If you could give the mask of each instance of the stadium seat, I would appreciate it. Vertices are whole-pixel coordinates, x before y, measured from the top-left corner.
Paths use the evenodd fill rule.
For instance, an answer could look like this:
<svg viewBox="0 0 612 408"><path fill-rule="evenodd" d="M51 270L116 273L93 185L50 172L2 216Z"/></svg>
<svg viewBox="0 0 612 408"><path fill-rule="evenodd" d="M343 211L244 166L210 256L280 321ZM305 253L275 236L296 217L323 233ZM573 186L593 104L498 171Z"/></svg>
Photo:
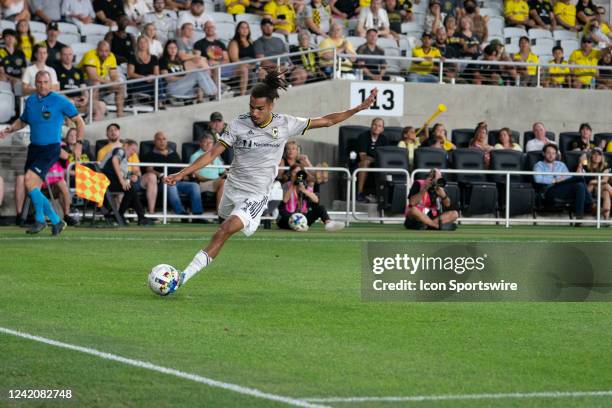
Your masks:
<svg viewBox="0 0 612 408"><path fill-rule="evenodd" d="M356 161L350 161L350 153L353 152L358 153L359 148L357 142L360 134L369 130L369 127L357 125L347 125L339 127L338 157L338 166L343 167L347 167L352 170L356 165Z"/></svg>
<svg viewBox="0 0 612 408"><path fill-rule="evenodd" d="M473 138L474 134L474 129L453 129L451 133L451 142L458 148L465 148L469 146L469 141Z"/></svg>
<svg viewBox="0 0 612 408"><path fill-rule="evenodd" d="M387 67L386 73L390 74L401 74L407 71L407 66L404 59L398 59L386 59ZM401 56L401 50L398 48L385 48L384 52L386 56L399 57Z"/></svg>
<svg viewBox="0 0 612 408"><path fill-rule="evenodd" d="M528 36L526 30L522 28L514 27L505 27L503 33L504 37L508 39L509 38L519 38L523 36Z"/></svg>
<svg viewBox="0 0 612 408"><path fill-rule="evenodd" d="M84 54L88 51L96 48L96 45L88 43L83 43L79 42L77 43L71 44L72 51L73 49L75 63L79 63L81 60Z"/></svg>
<svg viewBox="0 0 612 408"><path fill-rule="evenodd" d="M289 45L299 46L298 34L296 33L290 33L288 36L287 41Z"/></svg>
<svg viewBox="0 0 612 408"><path fill-rule="evenodd" d="M566 151L562 156L563 161L566 165L569 171L574 173L577 169L578 165L580 161L580 157L584 154L584 152L578 151Z"/></svg>
<svg viewBox="0 0 612 408"><path fill-rule="evenodd" d="M553 31L553 39L557 41L568 40L576 40L576 42L578 38L578 34L574 32L562 29L558 30Z"/></svg>
<svg viewBox="0 0 612 408"><path fill-rule="evenodd" d="M480 8L480 15L482 16L497 17L501 17L503 18L501 13L499 9L496 7L491 8L483 7L485 8Z"/></svg>
<svg viewBox="0 0 612 408"><path fill-rule="evenodd" d="M254 41L262 36L262 34L261 29L259 24L255 25L256 24L252 24L250 27L251 33L251 39Z"/></svg>
<svg viewBox="0 0 612 408"><path fill-rule="evenodd" d="M46 40L47 36L45 32L40 32L36 31L35 33L34 31L31 33L34 38L36 43L38 43Z"/></svg>
<svg viewBox="0 0 612 408"><path fill-rule="evenodd" d="M604 133L596 133L594 136L594 143L596 146L600 146L599 145L602 140L606 140L606 146L612 139L612 133L602 132ZM605 151L605 147L604 145L604 149Z"/></svg>
<svg viewBox="0 0 612 408"><path fill-rule="evenodd" d="M77 44L81 43L81 38L80 34L76 33L60 33L58 36L58 41L64 44L71 44L69 45Z"/></svg>
<svg viewBox="0 0 612 408"><path fill-rule="evenodd" d="M424 12L414 12L413 10L413 21L420 25L422 28L424 25L426 17L426 13Z"/></svg>
<svg viewBox="0 0 612 408"><path fill-rule="evenodd" d="M262 18L260 15L245 13L247 14L236 14L235 17L235 22L238 23L242 21L246 21L250 26L253 25L259 26Z"/></svg>
<svg viewBox="0 0 612 408"><path fill-rule="evenodd" d="M488 134L488 143L493 146L497 143L498 143L498 139L499 131L501 130L490 130ZM519 144L520 144L520 132L515 130L511 130L511 134L512 142Z"/></svg>
<svg viewBox="0 0 612 408"><path fill-rule="evenodd" d="M390 48L398 48L398 44L395 40L391 38L379 37L377 41L377 46L383 49Z"/></svg>
<svg viewBox="0 0 612 408"><path fill-rule="evenodd" d="M58 26L59 32L63 34L66 33L77 34L81 34L77 25L71 23L65 22L57 22Z"/></svg>
<svg viewBox="0 0 612 408"><path fill-rule="evenodd" d="M510 216L529 214L533 214L535 205L535 191L531 183L526 182L522 182L522 176L518 175L510 175ZM491 170L504 170L519 171L523 169L523 154L514 150L493 150L491 153ZM506 196L506 183L507 179L505 175L492 175L491 179L498 185L498 198L499 196L498 208L503 211L502 215L505 215Z"/></svg>
<svg viewBox="0 0 612 408"><path fill-rule="evenodd" d="M233 22L220 22L216 23L216 31L217 35L220 39L231 40L233 37L235 33L235 26ZM283 41L286 41L283 35Z"/></svg>
<svg viewBox="0 0 612 408"><path fill-rule="evenodd" d="M365 38L353 36L349 36L348 38L347 36L347 41L352 45L354 50L357 50L358 47L365 43Z"/></svg>
<svg viewBox="0 0 612 408"><path fill-rule="evenodd" d="M139 151L139 157L141 158L154 150L154 141L152 140L148 140L146 141L142 141L140 142ZM177 151L177 146L175 142L169 141L167 143L169 149L175 151Z"/></svg>
<svg viewBox="0 0 612 408"><path fill-rule="evenodd" d="M562 155L571 148L571 144L576 141L580 140L580 134L577 132L561 132L559 135L559 148Z"/></svg>
<svg viewBox="0 0 612 408"><path fill-rule="evenodd" d="M191 155L200 149L199 143L195 142L185 142L182 144L181 151L181 156L183 163L189 163Z"/></svg>
<svg viewBox="0 0 612 408"><path fill-rule="evenodd" d="M420 24L416 22L406 22L401 24L401 33L403 34L421 32L423 31L423 26Z"/></svg>
<svg viewBox="0 0 612 408"><path fill-rule="evenodd" d="M29 23L30 29L32 33L38 32L39 33L45 33L46 35L46 24L42 22L30 20Z"/></svg>
<svg viewBox="0 0 612 408"><path fill-rule="evenodd" d="M555 45L555 41L551 38L537 38L533 40L532 41L532 53L533 51L536 55L545 54L552 54L552 49ZM533 48L538 47L539 52L536 52Z"/></svg>
<svg viewBox="0 0 612 408"><path fill-rule="evenodd" d="M414 169L435 169L433 168L443 169L447 169L447 155L445 151L441 149L429 147L419 147L414 152ZM427 173L417 173L414 179L423 179L427 177Z"/></svg>
<svg viewBox="0 0 612 408"><path fill-rule="evenodd" d="M104 40L105 36L106 35L96 34L89 34L85 36L85 42L88 43L95 44L97 45L100 41Z"/></svg>
<svg viewBox="0 0 612 408"><path fill-rule="evenodd" d="M524 170L529 171L533 171L533 169L536 163L543 160L544 156L542 151L533 151L525 153L524 164ZM532 180L532 176L527 176L531 177Z"/></svg>
<svg viewBox="0 0 612 408"><path fill-rule="evenodd" d="M503 18L491 17L487 25L489 36L489 37L494 36L496 36L503 37L504 33L503 28L504 30L504 22Z"/></svg>
<svg viewBox="0 0 612 408"><path fill-rule="evenodd" d="M384 129L384 134L387 138L389 142L392 146L396 146L397 144L401 139L402 127L396 126L385 126Z"/></svg>
<svg viewBox="0 0 612 408"><path fill-rule="evenodd" d="M476 174L457 174L457 181L459 184L462 195L462 211L467 215L491 214L496 212L498 200L497 187L495 183L486 181L486 175L481 172ZM453 168L460 170L484 170L484 155L483 151L479 149L463 148L452 151L452 158Z"/></svg>
<svg viewBox="0 0 612 408"><path fill-rule="evenodd" d="M491 170L510 171L521 171L523 167L523 154L515 150L497 149L491 151L491 161L490 166ZM506 184L507 179L505 175L499 174L491 175L491 181L501 184ZM510 181L513 182L521 181L522 177L519 175L510 175Z"/></svg>
<svg viewBox="0 0 612 408"><path fill-rule="evenodd" d="M192 141L194 142L198 142L205 132L210 132L211 130L210 126L209 125L209 121L195 121L197 122L193 122L192 129Z"/></svg>
<svg viewBox="0 0 612 408"><path fill-rule="evenodd" d="M482 150L473 148L458 148L451 153L451 162L453 168L463 170L484 170L484 154ZM457 181L460 183L483 182L487 180L486 175L481 173L476 174L457 174Z"/></svg>
<svg viewBox="0 0 612 408"><path fill-rule="evenodd" d="M406 175L403 173L376 173L376 194L378 206L378 210L382 212L392 207L394 201L399 201L394 204L395 208L401 207L401 203L406 203L405 187L403 190L405 194L394 194L396 185L406 185ZM408 157L406 153L406 149L393 146L386 146L376 148L376 159L377 167L382 168L408 169Z"/></svg>
<svg viewBox="0 0 612 408"><path fill-rule="evenodd" d="M528 33L530 40L540 39L544 38L549 39L553 39L553 35L552 35L551 31L545 29L531 28Z"/></svg>
<svg viewBox="0 0 612 408"><path fill-rule="evenodd" d="M580 48L580 44L579 44L578 40L572 39L568 39L564 40L561 40L560 44L563 49L565 55L569 57L573 51Z"/></svg>
<svg viewBox="0 0 612 408"><path fill-rule="evenodd" d="M210 13L209 13L212 19L215 23L225 22L229 22L233 24L235 20L233 15L228 13L222 12L212 12Z"/></svg>
<svg viewBox="0 0 612 408"><path fill-rule="evenodd" d="M140 36L140 31L137 27L133 26L129 25L131 26L126 27L126 32L133 35L136 39L137 38Z"/></svg>
<svg viewBox="0 0 612 408"><path fill-rule="evenodd" d="M529 141L535 138L533 131L525 131L523 135L523 150L525 153L526 149L526 146ZM556 136L554 132L550 131L546 131L546 137L550 140L556 141Z"/></svg>
<svg viewBox="0 0 612 408"><path fill-rule="evenodd" d="M1 20L0 23L0 29L4 30L5 29L9 28L11 29L15 29L15 22L8 20Z"/></svg>
<svg viewBox="0 0 612 408"><path fill-rule="evenodd" d="M15 114L15 96L13 93L11 85L9 82L0 82L0 123L8 123Z"/></svg>
<svg viewBox="0 0 612 408"><path fill-rule="evenodd" d="M612 152L605 152L604 155L607 163L612 163Z"/></svg>
<svg viewBox="0 0 612 408"><path fill-rule="evenodd" d="M108 140L106 139L100 139L95 141L95 151L94 153L97 158L98 151L103 147L108 144Z"/></svg>

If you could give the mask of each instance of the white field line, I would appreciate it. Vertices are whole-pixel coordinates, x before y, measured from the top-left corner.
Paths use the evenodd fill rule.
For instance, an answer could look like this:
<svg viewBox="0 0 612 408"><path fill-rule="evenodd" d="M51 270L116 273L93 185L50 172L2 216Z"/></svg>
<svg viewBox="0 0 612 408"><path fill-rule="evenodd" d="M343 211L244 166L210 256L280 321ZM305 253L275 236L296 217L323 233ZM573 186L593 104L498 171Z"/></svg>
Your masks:
<svg viewBox="0 0 612 408"><path fill-rule="evenodd" d="M108 353L85 347L70 344L2 327L0 327L0 332L53 346L83 353L107 360L113 361L136 367L145 369L161 373L196 382L210 386L227 390L240 394L278 402L297 407L320 408L325 406L289 397L264 392L256 389L215 380L195 374L184 372L178 370L157 365L144 361L132 359Z"/></svg>
<svg viewBox="0 0 612 408"><path fill-rule="evenodd" d="M612 397L612 391L574 391L570 392L554 391L548 392L512 393L463 394L451 395L436 395L381 397L322 397L318 398L310 397L300 399L304 401L320 403L349 403L372 402L409 402L432 401L472 400L503 399L520 399L543 398L569 398L592 397Z"/></svg>

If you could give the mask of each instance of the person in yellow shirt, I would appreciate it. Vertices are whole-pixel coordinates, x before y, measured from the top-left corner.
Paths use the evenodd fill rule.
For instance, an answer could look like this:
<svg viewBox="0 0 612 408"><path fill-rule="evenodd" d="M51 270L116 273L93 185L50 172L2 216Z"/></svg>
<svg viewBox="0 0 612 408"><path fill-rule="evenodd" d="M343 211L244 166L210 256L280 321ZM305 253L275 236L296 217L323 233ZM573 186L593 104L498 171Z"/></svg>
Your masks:
<svg viewBox="0 0 612 408"><path fill-rule="evenodd" d="M409 163L409 167L412 168L414 163L414 152L420 145L420 141L417 137L415 128L411 126L407 126L402 129L401 139L396 146L406 149L408 157Z"/></svg>
<svg viewBox="0 0 612 408"><path fill-rule="evenodd" d="M247 8L250 4L250 0L225 0L226 10L227 13L234 15L239 14L244 14L246 11L246 6Z"/></svg>
<svg viewBox="0 0 612 408"><path fill-rule="evenodd" d="M438 65L433 60L434 58L439 59L443 58L438 48L432 46L432 38L430 33L423 33L421 40L422 40L422 46L412 50L412 58L425 58L425 61L413 61L411 64L410 71L408 77L408 82L424 82L435 83L439 80L438 76L432 73L435 65Z"/></svg>
<svg viewBox="0 0 612 408"><path fill-rule="evenodd" d="M581 47L573 52L572 53L569 60L570 65L574 65L597 66L600 55L600 51L593 48L593 40L589 37L583 37L581 41ZM573 76L572 85L574 88L589 87L596 78L597 74L597 69L593 68L573 68L572 71Z"/></svg>
<svg viewBox="0 0 612 408"><path fill-rule="evenodd" d="M519 41L519 52L513 55L513 60L519 62L539 64L539 57L532 52L530 48L530 42L528 37L522 36ZM537 81L537 66L521 66L517 68L517 74L520 78L523 85L530 86L535 86Z"/></svg>
<svg viewBox="0 0 612 408"><path fill-rule="evenodd" d="M268 17L272 20L276 32L286 35L295 31L295 26L296 14L293 5L287 0L270 0L264 7L264 11Z"/></svg>
<svg viewBox="0 0 612 408"><path fill-rule="evenodd" d="M599 14L597 14L597 17L586 24L583 30L583 37L587 36L593 39L594 43L599 44L601 48L605 48L611 45L610 29L607 23L603 22Z"/></svg>
<svg viewBox="0 0 612 408"><path fill-rule="evenodd" d="M569 86L569 79L570 69L566 67L549 67L547 70L547 75L543 82L543 87L565 87ZM564 60L563 50L561 46L555 46L553 49L553 59L548 62L550 64L563 65L567 65L567 61Z"/></svg>
<svg viewBox="0 0 612 408"><path fill-rule="evenodd" d="M88 85L97 85L115 83L120 80L117 64L114 54L110 52L110 44L104 40L99 42L96 49L86 52L83 56L77 67L82 70ZM111 87L103 88L102 93L115 92L116 113L118 117L122 117L124 113L124 94L125 86L118 84ZM98 89L93 91L93 97L99 101L99 94Z"/></svg>
<svg viewBox="0 0 612 408"><path fill-rule="evenodd" d="M327 48L336 48L336 53L350 55L350 57L342 57L340 65L340 72L351 72L353 69L353 63L356 59L356 53L351 43L343 37L341 27L337 22L333 22L330 27L329 36L319 43L319 49L323 50ZM332 75L333 69L333 50L319 51L319 64L322 70L328 77Z"/></svg>
<svg viewBox="0 0 612 408"><path fill-rule="evenodd" d="M524 0L506 0L504 8L504 15L506 22L506 26L521 27L531 27L535 24L533 22L529 17L529 8L528 3Z"/></svg>
<svg viewBox="0 0 612 408"><path fill-rule="evenodd" d="M25 20L21 20L16 23L17 38L18 42L18 47L24 54L27 60L27 61L31 61L32 54L32 50L35 43L35 40L31 33L29 22Z"/></svg>
<svg viewBox="0 0 612 408"><path fill-rule="evenodd" d="M553 10L554 13L557 18L557 23L567 30L576 32L580 30L579 29L576 24L576 9L575 5L570 3L570 0L558 0L555 4Z"/></svg>

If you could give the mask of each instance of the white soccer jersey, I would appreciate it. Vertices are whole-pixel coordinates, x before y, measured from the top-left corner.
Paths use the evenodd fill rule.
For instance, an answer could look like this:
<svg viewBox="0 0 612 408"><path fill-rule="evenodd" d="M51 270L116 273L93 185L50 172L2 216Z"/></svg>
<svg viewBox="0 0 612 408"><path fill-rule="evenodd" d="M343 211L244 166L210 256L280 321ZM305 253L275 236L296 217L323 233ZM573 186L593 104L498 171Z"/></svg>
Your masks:
<svg viewBox="0 0 612 408"><path fill-rule="evenodd" d="M272 114L272 120L265 126L259 127L253 123L249 114L244 114L230 122L225 131L220 137L219 142L234 149L234 156L226 183L237 189L258 194L267 194L273 183L278 171L278 166L283 154L285 144L289 138L301 135L310 127L310 119L300 118L282 114Z"/></svg>

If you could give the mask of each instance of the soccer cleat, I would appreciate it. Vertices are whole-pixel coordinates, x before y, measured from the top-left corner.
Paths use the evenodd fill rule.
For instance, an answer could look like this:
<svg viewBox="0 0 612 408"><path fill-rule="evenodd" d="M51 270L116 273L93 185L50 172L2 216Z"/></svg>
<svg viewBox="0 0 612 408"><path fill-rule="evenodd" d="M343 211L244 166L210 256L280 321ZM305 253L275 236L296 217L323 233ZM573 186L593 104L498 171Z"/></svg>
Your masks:
<svg viewBox="0 0 612 408"><path fill-rule="evenodd" d="M64 220L68 226L73 226L78 224L78 221L74 218L69 215L65 215L64 218Z"/></svg>
<svg viewBox="0 0 612 408"><path fill-rule="evenodd" d="M42 222L35 222L33 226L26 230L26 233L29 234L36 234L40 232L46 228L46 223Z"/></svg>
<svg viewBox="0 0 612 408"><path fill-rule="evenodd" d="M52 234L53 236L57 236L65 229L67 225L65 221L60 220L57 224L53 224L52 227Z"/></svg>
<svg viewBox="0 0 612 408"><path fill-rule="evenodd" d="M345 227L344 223L336 221L329 221L331 222L325 224L325 230L328 232L333 232L341 230Z"/></svg>

